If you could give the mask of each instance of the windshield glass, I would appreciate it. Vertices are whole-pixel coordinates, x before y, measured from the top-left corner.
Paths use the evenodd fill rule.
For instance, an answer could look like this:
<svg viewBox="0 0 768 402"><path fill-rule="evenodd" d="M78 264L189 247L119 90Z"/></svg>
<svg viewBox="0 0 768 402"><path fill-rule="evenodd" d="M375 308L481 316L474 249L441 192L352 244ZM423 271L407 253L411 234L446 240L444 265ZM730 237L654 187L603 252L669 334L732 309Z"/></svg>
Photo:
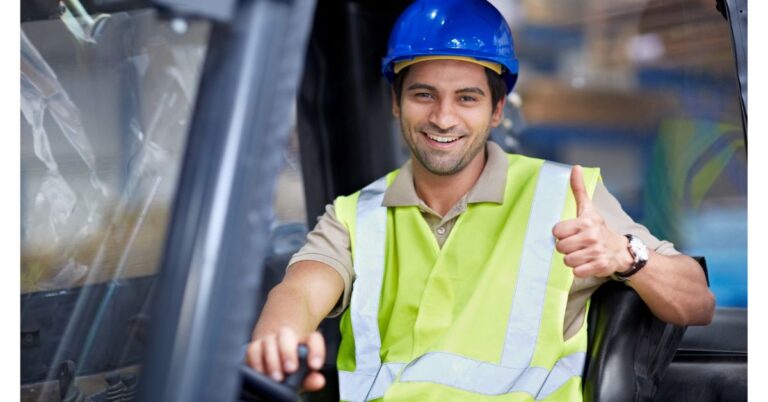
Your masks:
<svg viewBox="0 0 768 402"><path fill-rule="evenodd" d="M104 396L122 387L127 398L133 393L146 341L147 304L158 268L184 150L187 131L208 35L207 23L162 21L153 10L118 11L107 13L90 12L75 1L50 10L31 5L22 8L21 45L21 369L22 401L63 400L66 395Z"/></svg>

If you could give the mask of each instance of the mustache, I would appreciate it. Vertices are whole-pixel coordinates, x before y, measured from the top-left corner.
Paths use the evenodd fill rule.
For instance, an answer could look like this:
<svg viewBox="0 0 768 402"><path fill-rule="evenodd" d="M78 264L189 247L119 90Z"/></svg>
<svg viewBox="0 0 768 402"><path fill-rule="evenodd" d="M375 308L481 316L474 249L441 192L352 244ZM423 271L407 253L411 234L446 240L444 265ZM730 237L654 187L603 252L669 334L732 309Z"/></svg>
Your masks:
<svg viewBox="0 0 768 402"><path fill-rule="evenodd" d="M446 129L441 128L433 123L424 123L416 126L416 129L421 132L424 132L428 134L439 135L444 135L463 136L467 135L465 131L455 127L453 127Z"/></svg>

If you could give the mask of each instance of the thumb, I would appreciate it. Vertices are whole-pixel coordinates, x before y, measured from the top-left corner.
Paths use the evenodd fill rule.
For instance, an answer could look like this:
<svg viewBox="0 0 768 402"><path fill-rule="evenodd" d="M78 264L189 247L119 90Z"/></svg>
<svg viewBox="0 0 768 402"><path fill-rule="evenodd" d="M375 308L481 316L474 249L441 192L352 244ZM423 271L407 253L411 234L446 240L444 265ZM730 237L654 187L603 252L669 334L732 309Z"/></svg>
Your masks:
<svg viewBox="0 0 768 402"><path fill-rule="evenodd" d="M576 165L572 168L570 180L570 185L576 202L577 210L577 217L592 209L592 204L584 184L582 169L581 165Z"/></svg>

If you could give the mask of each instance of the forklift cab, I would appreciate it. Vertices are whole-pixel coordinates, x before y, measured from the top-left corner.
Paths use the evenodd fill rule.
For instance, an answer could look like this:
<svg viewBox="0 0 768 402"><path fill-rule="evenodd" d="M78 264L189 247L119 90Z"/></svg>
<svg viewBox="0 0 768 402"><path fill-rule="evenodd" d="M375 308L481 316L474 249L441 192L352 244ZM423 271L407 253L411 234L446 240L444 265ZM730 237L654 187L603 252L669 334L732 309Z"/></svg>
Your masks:
<svg viewBox="0 0 768 402"><path fill-rule="evenodd" d="M290 254L298 250L327 203L339 195L351 193L406 161L408 154L391 113L391 92L378 70L390 28L409 1L199 1L185 0L21 1L21 222L21 401L235 401L240 397L242 352L269 289L281 279ZM583 380L585 401L745 400L746 396L746 75L738 61L746 42L746 2L721 1L722 15L711 1L492 1L509 20L522 66L517 90L508 99L503 122L490 136L506 150L568 163L601 166L606 186L620 201L628 214L687 254L699 256L719 303L714 322L705 328L676 328L656 320L631 288L610 282L594 293L589 313L590 345ZM334 379L338 321L328 320L322 326L330 349L324 371L330 380L326 390L303 396L308 401L338 401Z"/></svg>

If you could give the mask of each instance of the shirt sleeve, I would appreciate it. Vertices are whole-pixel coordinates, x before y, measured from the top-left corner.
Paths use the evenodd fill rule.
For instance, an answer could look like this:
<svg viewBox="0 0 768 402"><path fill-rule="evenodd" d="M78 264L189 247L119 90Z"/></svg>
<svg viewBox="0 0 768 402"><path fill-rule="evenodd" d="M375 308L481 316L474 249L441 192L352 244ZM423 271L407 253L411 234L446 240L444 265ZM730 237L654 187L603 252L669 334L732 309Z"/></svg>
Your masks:
<svg viewBox="0 0 768 402"><path fill-rule="evenodd" d="M307 243L289 260L288 269L298 261L316 261L329 266L340 274L344 282L344 290L340 299L328 316L333 317L340 315L349 304L352 284L354 280L354 272L350 247L349 233L346 228L336 217L333 204L327 204L325 213L319 218L315 227L307 236Z"/></svg>

